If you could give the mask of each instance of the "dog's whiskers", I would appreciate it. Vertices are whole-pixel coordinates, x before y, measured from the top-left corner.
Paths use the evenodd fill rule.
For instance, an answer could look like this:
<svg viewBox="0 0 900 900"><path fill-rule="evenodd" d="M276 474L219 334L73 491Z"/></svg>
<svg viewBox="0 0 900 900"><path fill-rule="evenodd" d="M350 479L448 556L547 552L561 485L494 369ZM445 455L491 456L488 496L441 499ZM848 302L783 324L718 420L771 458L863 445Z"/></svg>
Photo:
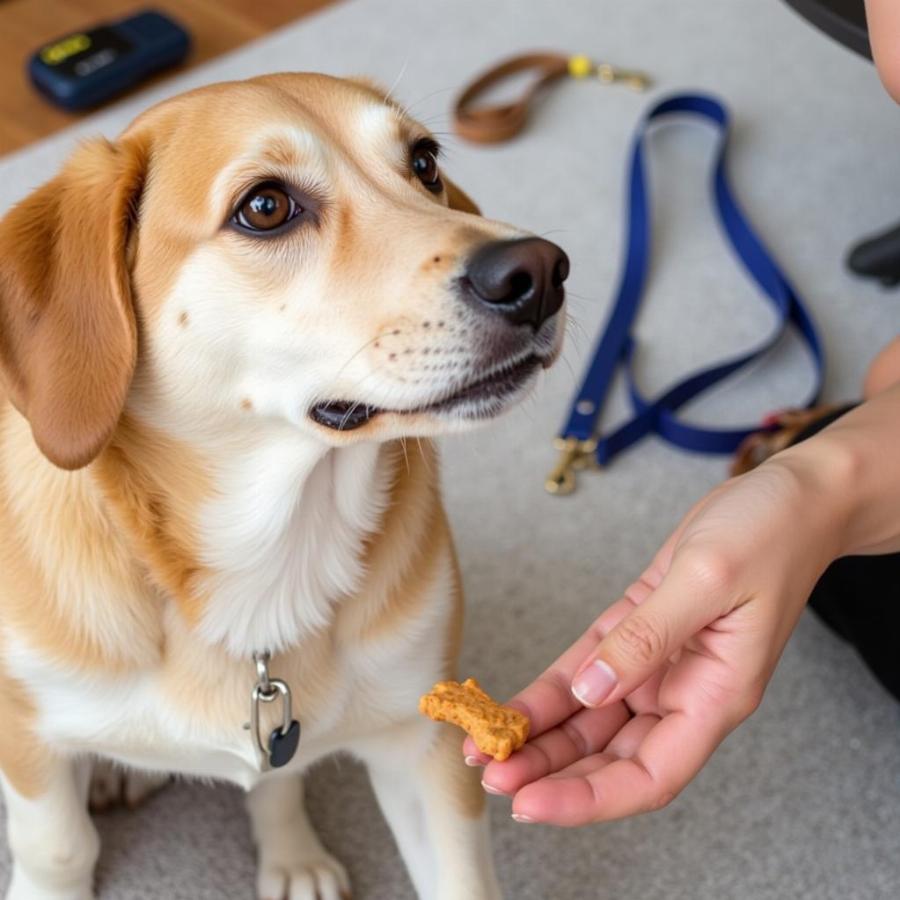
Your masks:
<svg viewBox="0 0 900 900"><path fill-rule="evenodd" d="M352 416L355 411L362 405L366 405L361 399L353 402L344 415L341 420L338 430L343 430L345 426ZM364 380L376 373L368 373L355 387L359 387Z"/></svg>
<svg viewBox="0 0 900 900"><path fill-rule="evenodd" d="M415 436L419 452L429 476L434 477L436 473L433 468L427 454L425 454L422 445L421 436Z"/></svg>
<svg viewBox="0 0 900 900"><path fill-rule="evenodd" d="M589 339L586 330L580 321L570 313L567 313L565 326L567 335L575 344L580 353L583 349L583 343Z"/></svg>
<svg viewBox="0 0 900 900"><path fill-rule="evenodd" d="M383 339L389 336L399 336L396 327L387 331L382 332L367 341L350 356L340 368L334 377L335 380L341 376L345 370L356 358L361 353L374 344Z"/></svg>
<svg viewBox="0 0 900 900"><path fill-rule="evenodd" d="M575 291L571 291L566 287L566 299L570 300L574 300L580 303L589 303L593 306L597 306L600 302L596 297L586 297L582 294L576 294Z"/></svg>
<svg viewBox="0 0 900 900"><path fill-rule="evenodd" d="M407 437L400 437L400 443L401 447L404 457L407 474L408 476L410 473L410 467L409 458L407 450Z"/></svg>
<svg viewBox="0 0 900 900"><path fill-rule="evenodd" d="M455 89L452 85L431 92L405 105L400 107L403 114L409 118L415 118L412 114L412 109L430 99L441 94L444 94ZM446 113L442 113L443 116L446 117Z"/></svg>
<svg viewBox="0 0 900 900"><path fill-rule="evenodd" d="M569 373L573 386L576 386L580 384L580 377L576 372L575 368L566 349L564 349L559 358L564 363Z"/></svg>
<svg viewBox="0 0 900 900"><path fill-rule="evenodd" d="M403 63L400 70L393 83L385 95L385 102L390 103L395 102L393 99L393 94L404 76L407 70L409 63L409 58L407 58Z"/></svg>

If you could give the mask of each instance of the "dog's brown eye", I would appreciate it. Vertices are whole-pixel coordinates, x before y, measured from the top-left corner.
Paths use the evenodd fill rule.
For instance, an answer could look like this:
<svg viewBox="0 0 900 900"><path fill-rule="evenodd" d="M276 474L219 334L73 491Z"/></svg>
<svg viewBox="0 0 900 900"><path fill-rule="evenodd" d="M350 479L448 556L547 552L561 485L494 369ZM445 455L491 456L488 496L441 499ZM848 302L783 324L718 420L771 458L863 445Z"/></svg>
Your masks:
<svg viewBox="0 0 900 900"><path fill-rule="evenodd" d="M291 195L281 185L268 183L255 187L245 196L233 218L234 223L249 231L256 232L270 232L289 222L303 211Z"/></svg>
<svg viewBox="0 0 900 900"><path fill-rule="evenodd" d="M415 174L426 188L434 193L439 193L443 188L437 158L439 151L438 145L429 139L423 139L414 145L411 155L411 166Z"/></svg>

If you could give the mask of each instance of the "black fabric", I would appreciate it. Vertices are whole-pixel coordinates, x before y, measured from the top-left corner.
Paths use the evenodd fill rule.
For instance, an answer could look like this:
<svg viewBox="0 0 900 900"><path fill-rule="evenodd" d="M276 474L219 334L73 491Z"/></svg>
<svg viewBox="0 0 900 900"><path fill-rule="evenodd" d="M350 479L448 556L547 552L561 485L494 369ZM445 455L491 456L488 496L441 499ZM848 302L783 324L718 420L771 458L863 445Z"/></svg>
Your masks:
<svg viewBox="0 0 900 900"><path fill-rule="evenodd" d="M836 633L855 647L878 680L896 699L900 700L900 552L877 556L850 556L839 559L828 568L815 587L809 601L810 608ZM798 435L794 443L804 440L830 424L854 406L849 406L828 415L814 423Z"/></svg>

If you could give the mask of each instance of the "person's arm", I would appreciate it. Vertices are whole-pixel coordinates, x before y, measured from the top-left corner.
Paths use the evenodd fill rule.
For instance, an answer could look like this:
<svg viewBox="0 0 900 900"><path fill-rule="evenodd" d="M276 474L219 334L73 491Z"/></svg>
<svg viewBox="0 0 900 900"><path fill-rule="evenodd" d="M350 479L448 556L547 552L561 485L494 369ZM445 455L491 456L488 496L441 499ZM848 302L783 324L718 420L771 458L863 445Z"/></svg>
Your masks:
<svg viewBox="0 0 900 900"><path fill-rule="evenodd" d="M561 658L511 702L531 717L533 733L525 747L505 763L489 762L468 739L464 748L469 764L486 764L484 782L489 790L513 795L513 816L519 820L574 825L632 815L664 806L696 775L725 736L756 709L784 647L819 576L834 559L847 554L887 552L900 549L900 385L882 393L809 440L780 453L753 472L725 483L694 507L642 575Z"/></svg>
<svg viewBox="0 0 900 900"><path fill-rule="evenodd" d="M896 101L900 103L900 4L895 0L866 0L866 13L870 42L875 63L882 81L886 89Z"/></svg>
<svg viewBox="0 0 900 900"><path fill-rule="evenodd" d="M827 452L840 459L847 485L847 507L844 513L844 527L838 555L876 554L900 551L900 383L883 391L838 420L811 440L784 451L776 459L796 465L814 465L819 456Z"/></svg>

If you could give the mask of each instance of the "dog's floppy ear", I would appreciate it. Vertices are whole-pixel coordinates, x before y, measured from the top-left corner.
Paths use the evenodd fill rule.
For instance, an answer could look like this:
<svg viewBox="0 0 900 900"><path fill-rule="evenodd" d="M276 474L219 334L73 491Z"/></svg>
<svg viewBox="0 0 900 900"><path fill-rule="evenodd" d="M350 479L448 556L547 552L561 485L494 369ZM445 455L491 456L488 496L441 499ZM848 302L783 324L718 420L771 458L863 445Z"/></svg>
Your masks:
<svg viewBox="0 0 900 900"><path fill-rule="evenodd" d="M36 444L51 462L68 470L88 464L104 448L119 420L134 371L137 349L136 326L126 254L135 208L146 167L146 148L133 138L114 143L99 139L82 145L59 174L12 209L0 223L0 377L13 404L28 419Z"/></svg>
<svg viewBox="0 0 900 900"><path fill-rule="evenodd" d="M443 178L448 198L448 206L452 209L481 216L481 212L479 208L469 196L460 188L454 183L444 176Z"/></svg>

